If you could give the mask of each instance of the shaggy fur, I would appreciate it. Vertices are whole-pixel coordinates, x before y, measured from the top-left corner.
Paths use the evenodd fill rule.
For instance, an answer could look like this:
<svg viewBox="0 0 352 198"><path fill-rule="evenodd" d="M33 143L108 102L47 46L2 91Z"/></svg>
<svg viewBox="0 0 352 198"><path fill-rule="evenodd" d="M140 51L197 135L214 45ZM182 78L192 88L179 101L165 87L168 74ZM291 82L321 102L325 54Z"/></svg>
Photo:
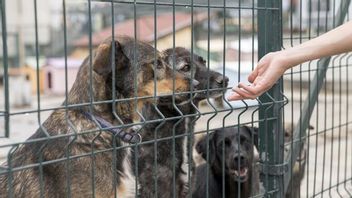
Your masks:
<svg viewBox="0 0 352 198"><path fill-rule="evenodd" d="M136 106L134 100L122 102L117 102L114 110L111 103L96 104L91 106L82 106L78 108L63 109L55 110L35 133L29 138L27 142L12 149L8 156L8 162L3 165L14 171L8 172L0 176L0 197L8 197L10 193L15 197L64 197L69 195L73 197L100 197L112 197L116 194L120 197L133 197L137 191L133 174L130 159L133 151L129 148L117 148L125 144L107 131L97 131L97 124L83 116L82 111L90 111L94 115L102 118L116 126L125 123L129 123L140 119L136 114L136 110L141 110L143 106L149 103L151 99L139 99ZM171 93L173 89L172 84L173 76L177 83L176 92L189 90L190 81L179 73L174 73L164 61L160 53L156 51L156 61L153 47L148 44L126 37L119 37L114 41L110 38L101 44L91 57L87 57L80 68L76 80L65 102L69 105L85 103L87 104L91 101L108 101L112 99L113 84L116 91L115 99L124 99L133 97L137 92L139 96L154 96L154 86L157 86L158 95ZM112 63L112 51L115 51L114 60ZM96 132L86 133L81 132L93 130ZM113 66L115 71L115 78L113 78ZM134 88L135 79L138 86ZM153 79L157 79L156 84Z"/></svg>
<svg viewBox="0 0 352 198"><path fill-rule="evenodd" d="M196 92L198 93L192 100L182 101L177 101L174 106L170 97L166 97L162 99L166 102L160 103L156 106L146 105L143 111L143 115L146 115L146 120L153 120L167 118L173 118L170 120L157 122L143 126L141 133L144 140L154 140L166 138L157 142L140 146L139 159L139 179L141 186L141 197L154 197L169 198L174 196L179 197L185 197L191 195L190 188L194 189L194 165L190 151L193 147L192 133L193 117L180 118L181 115L196 115L199 101L206 98L207 75L209 77L210 89L218 89L209 92L210 97L220 96L223 92L223 87L227 87L228 78L217 72L211 70L207 70L204 59L197 55L193 55L187 50L178 46L177 48L164 51L166 61L171 65L175 62L175 69L190 78L194 79L199 82ZM169 101L168 105L166 101Z"/></svg>

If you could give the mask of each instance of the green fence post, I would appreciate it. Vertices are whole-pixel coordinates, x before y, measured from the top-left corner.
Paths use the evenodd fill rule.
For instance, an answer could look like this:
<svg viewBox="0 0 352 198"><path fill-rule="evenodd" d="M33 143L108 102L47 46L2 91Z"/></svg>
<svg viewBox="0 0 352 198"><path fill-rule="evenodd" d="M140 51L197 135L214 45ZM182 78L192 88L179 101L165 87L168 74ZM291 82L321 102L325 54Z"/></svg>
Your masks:
<svg viewBox="0 0 352 198"><path fill-rule="evenodd" d="M5 137L9 137L10 133L9 134L10 128L10 123L9 110L10 112L9 103L9 92L8 73L8 61L7 34L6 13L6 9L5 0L0 0L1 23L2 41L3 55L2 53L3 63L4 74L3 72L4 91L5 103L4 102L5 109L5 113L4 111L5 117Z"/></svg>
<svg viewBox="0 0 352 198"><path fill-rule="evenodd" d="M281 198L284 196L283 187L283 175L286 170L283 161L283 150L282 117L283 96L282 93L282 80L279 80L276 85L265 94L259 98L262 104L259 110L259 147L260 159L261 181L263 181L266 192L266 197L276 197ZM281 24L281 0L260 0L258 3L258 57L259 59L269 52L280 50L282 41Z"/></svg>

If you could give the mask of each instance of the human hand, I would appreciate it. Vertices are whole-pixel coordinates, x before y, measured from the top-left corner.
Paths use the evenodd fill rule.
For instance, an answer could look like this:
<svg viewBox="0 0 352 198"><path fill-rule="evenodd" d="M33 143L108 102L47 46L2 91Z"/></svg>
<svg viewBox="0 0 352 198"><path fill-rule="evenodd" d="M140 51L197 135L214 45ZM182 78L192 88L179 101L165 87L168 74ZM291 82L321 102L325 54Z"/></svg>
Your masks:
<svg viewBox="0 0 352 198"><path fill-rule="evenodd" d="M309 61L320 58L334 55L347 52L352 51L352 20L320 36L293 47L292 48L270 53L264 56L259 62L257 66L248 77L248 81L252 84L248 85L239 82L238 86L233 87L234 93L228 97L228 100L254 99L262 94L272 87L283 74L289 68L307 61Z"/></svg>
<svg viewBox="0 0 352 198"><path fill-rule="evenodd" d="M281 51L273 52L266 55L259 61L257 66L248 77L248 81L252 84L247 85L241 82L237 85L239 86L235 86L231 89L235 92L227 98L229 101L247 99L254 99L264 93L271 88L284 73L290 66L288 64L285 60L285 58Z"/></svg>

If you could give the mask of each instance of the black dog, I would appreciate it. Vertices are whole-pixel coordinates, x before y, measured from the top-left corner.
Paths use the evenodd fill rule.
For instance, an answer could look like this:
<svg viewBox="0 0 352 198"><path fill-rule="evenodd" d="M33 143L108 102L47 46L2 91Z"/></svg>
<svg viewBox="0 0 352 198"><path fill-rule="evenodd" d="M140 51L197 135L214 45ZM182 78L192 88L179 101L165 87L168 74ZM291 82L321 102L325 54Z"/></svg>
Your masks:
<svg viewBox="0 0 352 198"><path fill-rule="evenodd" d="M208 75L211 92L208 93L210 97L218 96L223 93L223 87L227 87L228 78L217 72L207 69L205 60L200 56L194 54L192 58L190 51L180 47L173 49L168 49L163 52L165 56L164 60L171 65L175 62L175 69L179 72L192 79L198 81L196 96L185 101L176 101L175 106L170 97L164 97L157 106L147 105L144 106L143 113L147 120L153 120L162 119L162 115L170 120L157 122L143 126L141 133L143 140L159 140L157 142L140 146L139 161L139 180L141 197L162 197L169 198L174 196L179 197L185 197L191 194L189 187L194 188L194 183L192 186L194 166L192 162L191 149L193 148L192 137L190 132L191 118L179 118L180 112L184 115L195 114L199 101L206 98L207 94Z"/></svg>
<svg viewBox="0 0 352 198"><path fill-rule="evenodd" d="M196 168L196 188L193 197L198 198L204 198L208 189L209 197L216 198L220 197L235 198L240 197L246 198L256 193L259 187L259 172L253 167L254 159L254 145L253 140L257 139L257 135L252 128L245 126L238 128L224 128L216 131L201 139L196 146L196 150L208 162L201 165ZM207 170L208 168L208 188L206 178ZM209 138L208 148L209 148L207 159L207 144ZM225 183L223 185L223 176L224 178ZM223 164L225 169L223 171Z"/></svg>

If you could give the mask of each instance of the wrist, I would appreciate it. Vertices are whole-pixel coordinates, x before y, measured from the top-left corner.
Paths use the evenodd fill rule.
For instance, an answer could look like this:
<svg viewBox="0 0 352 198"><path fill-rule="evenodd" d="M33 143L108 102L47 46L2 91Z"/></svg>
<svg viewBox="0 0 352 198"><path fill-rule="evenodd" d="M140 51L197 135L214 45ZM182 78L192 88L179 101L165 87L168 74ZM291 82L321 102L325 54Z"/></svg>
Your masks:
<svg viewBox="0 0 352 198"><path fill-rule="evenodd" d="M279 68L282 72L283 73L287 70L294 66L294 62L289 55L286 50L281 50L283 51L279 51L273 52L273 61L274 65L278 65Z"/></svg>
<svg viewBox="0 0 352 198"><path fill-rule="evenodd" d="M312 55L310 53L311 51L312 50L296 47L294 47L289 49L280 51L281 53L276 57L279 57L281 63L284 67L285 71L286 70L303 63L311 58L308 57Z"/></svg>

